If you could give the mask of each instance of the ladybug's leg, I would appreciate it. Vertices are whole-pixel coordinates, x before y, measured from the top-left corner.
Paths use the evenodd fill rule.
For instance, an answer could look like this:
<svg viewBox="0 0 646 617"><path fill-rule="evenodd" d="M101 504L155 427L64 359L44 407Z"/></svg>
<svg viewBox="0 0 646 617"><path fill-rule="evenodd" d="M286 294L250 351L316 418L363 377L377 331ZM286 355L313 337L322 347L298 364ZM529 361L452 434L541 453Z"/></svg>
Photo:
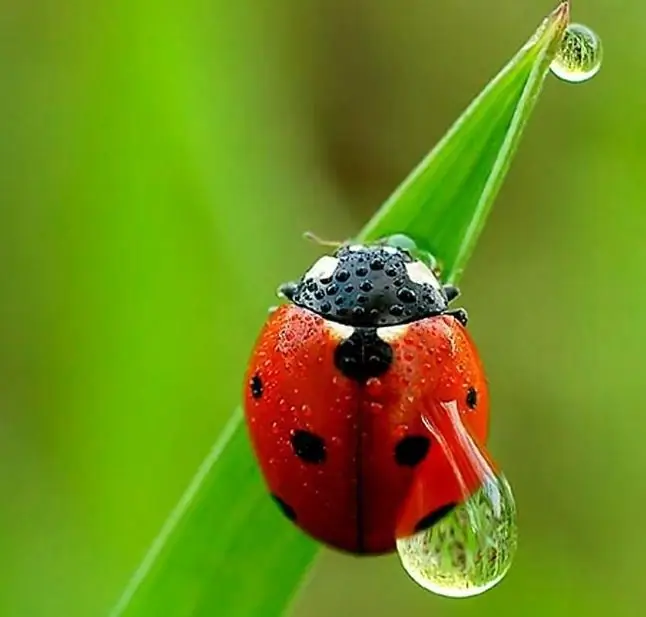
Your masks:
<svg viewBox="0 0 646 617"><path fill-rule="evenodd" d="M298 283L294 282L288 282L279 286L277 293L278 297L283 297L291 301L294 297L298 288Z"/></svg>
<svg viewBox="0 0 646 617"><path fill-rule="evenodd" d="M466 328L468 321L468 315L465 309L460 308L458 309L453 309L448 311L447 310L445 314L449 315L455 318Z"/></svg>
<svg viewBox="0 0 646 617"><path fill-rule="evenodd" d="M456 299L460 294L460 290L456 286L450 285L443 285L443 291L449 303Z"/></svg>

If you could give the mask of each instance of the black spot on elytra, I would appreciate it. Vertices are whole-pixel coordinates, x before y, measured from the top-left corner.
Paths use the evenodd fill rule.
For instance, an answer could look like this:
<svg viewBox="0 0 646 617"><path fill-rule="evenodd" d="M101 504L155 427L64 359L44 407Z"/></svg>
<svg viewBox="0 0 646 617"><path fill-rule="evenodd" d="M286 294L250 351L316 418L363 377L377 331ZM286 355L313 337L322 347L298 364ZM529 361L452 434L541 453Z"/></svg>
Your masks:
<svg viewBox="0 0 646 617"><path fill-rule="evenodd" d="M263 384L261 379L258 374L254 374L250 381L250 387L251 393L253 398L258 399L262 397L263 391Z"/></svg>
<svg viewBox="0 0 646 617"><path fill-rule="evenodd" d="M421 463L428 453L430 446L430 441L428 437L419 435L411 435L403 438L395 445L395 459L398 465L404 466L413 467Z"/></svg>
<svg viewBox="0 0 646 617"><path fill-rule="evenodd" d="M320 464L324 462L326 458L326 449L324 440L319 436L306 430L296 430L292 432L291 443L294 452L302 461L313 464Z"/></svg>
<svg viewBox="0 0 646 617"><path fill-rule="evenodd" d="M271 496L282 512L290 521L296 521L296 515L295 511L292 507L279 497L275 494L271 494Z"/></svg>
<svg viewBox="0 0 646 617"><path fill-rule="evenodd" d="M357 328L350 337L341 342L336 348L334 357L336 367L347 377L363 383L372 377L378 377L387 371L391 364L393 359L392 347L378 336L375 329Z"/></svg>
<svg viewBox="0 0 646 617"><path fill-rule="evenodd" d="M469 408L474 409L477 405L477 392L475 388L471 387L470 389L469 387L466 397L466 402Z"/></svg>
<svg viewBox="0 0 646 617"><path fill-rule="evenodd" d="M415 526L415 532L420 532L428 529L439 522L443 518L451 512L457 505L456 503L449 503L437 509L420 519Z"/></svg>

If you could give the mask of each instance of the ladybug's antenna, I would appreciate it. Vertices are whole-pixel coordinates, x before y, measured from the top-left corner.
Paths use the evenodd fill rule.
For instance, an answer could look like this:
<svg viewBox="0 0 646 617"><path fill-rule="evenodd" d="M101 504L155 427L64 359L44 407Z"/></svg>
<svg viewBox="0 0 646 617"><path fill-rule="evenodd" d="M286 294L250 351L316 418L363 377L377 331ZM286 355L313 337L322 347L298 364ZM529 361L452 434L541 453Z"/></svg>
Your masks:
<svg viewBox="0 0 646 617"><path fill-rule="evenodd" d="M324 247L329 247L337 249L344 244L341 242L322 239L311 231L308 231L303 233L303 238Z"/></svg>

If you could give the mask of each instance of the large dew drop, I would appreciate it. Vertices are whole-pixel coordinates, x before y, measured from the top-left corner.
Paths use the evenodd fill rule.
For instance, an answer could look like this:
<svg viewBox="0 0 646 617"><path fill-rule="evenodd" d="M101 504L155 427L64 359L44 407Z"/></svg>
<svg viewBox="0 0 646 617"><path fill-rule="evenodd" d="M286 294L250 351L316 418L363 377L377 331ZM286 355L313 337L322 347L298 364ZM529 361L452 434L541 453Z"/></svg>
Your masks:
<svg viewBox="0 0 646 617"><path fill-rule="evenodd" d="M603 56L603 52L601 40L596 33L586 26L579 24L570 24L565 31L559 52L552 63L550 69L554 75L567 82L576 83L587 81L596 75L600 70Z"/></svg>
<svg viewBox="0 0 646 617"><path fill-rule="evenodd" d="M423 419L437 446L443 449L462 496L460 503L447 515L429 528L414 535L397 539L397 548L403 567L418 584L430 591L447 597L468 597L482 594L502 580L510 568L517 546L516 506L509 484L483 447L474 440L454 401L449 404L443 404L444 414L429 415Z"/></svg>
<svg viewBox="0 0 646 617"><path fill-rule="evenodd" d="M489 477L477 492L438 523L429 529L410 537L397 540L397 548L402 564L407 572L419 585L432 592L443 596L461 598L482 594L501 581L510 568L517 546L516 508L510 487L504 476Z"/></svg>

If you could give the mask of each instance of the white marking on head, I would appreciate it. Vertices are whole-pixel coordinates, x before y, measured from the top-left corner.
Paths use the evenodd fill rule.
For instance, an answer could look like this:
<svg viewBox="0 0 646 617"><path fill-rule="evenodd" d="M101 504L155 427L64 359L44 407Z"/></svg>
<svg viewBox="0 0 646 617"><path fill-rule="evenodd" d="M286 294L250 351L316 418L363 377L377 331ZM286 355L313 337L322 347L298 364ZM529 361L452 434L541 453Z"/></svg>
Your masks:
<svg viewBox="0 0 646 617"><path fill-rule="evenodd" d="M338 258L327 255L320 258L310 269L305 275L305 279L311 278L314 279L318 279L332 276L338 264Z"/></svg>
<svg viewBox="0 0 646 617"><path fill-rule="evenodd" d="M442 285L429 267L421 261L414 261L414 262L406 264L406 268L409 278L414 282L420 284L428 284L437 289L441 289Z"/></svg>
<svg viewBox="0 0 646 617"><path fill-rule="evenodd" d="M405 325L392 326L388 326L377 328L376 332L378 337L387 342L391 342L403 337L408 329L410 324L403 324Z"/></svg>
<svg viewBox="0 0 646 617"><path fill-rule="evenodd" d="M392 255L396 255L400 253L401 251L393 246L391 246L385 245L381 247L381 250Z"/></svg>
<svg viewBox="0 0 646 617"><path fill-rule="evenodd" d="M326 325L328 329L332 334L336 338L343 340L349 338L353 335L355 329L351 326L341 324L336 322L330 321L326 321Z"/></svg>

